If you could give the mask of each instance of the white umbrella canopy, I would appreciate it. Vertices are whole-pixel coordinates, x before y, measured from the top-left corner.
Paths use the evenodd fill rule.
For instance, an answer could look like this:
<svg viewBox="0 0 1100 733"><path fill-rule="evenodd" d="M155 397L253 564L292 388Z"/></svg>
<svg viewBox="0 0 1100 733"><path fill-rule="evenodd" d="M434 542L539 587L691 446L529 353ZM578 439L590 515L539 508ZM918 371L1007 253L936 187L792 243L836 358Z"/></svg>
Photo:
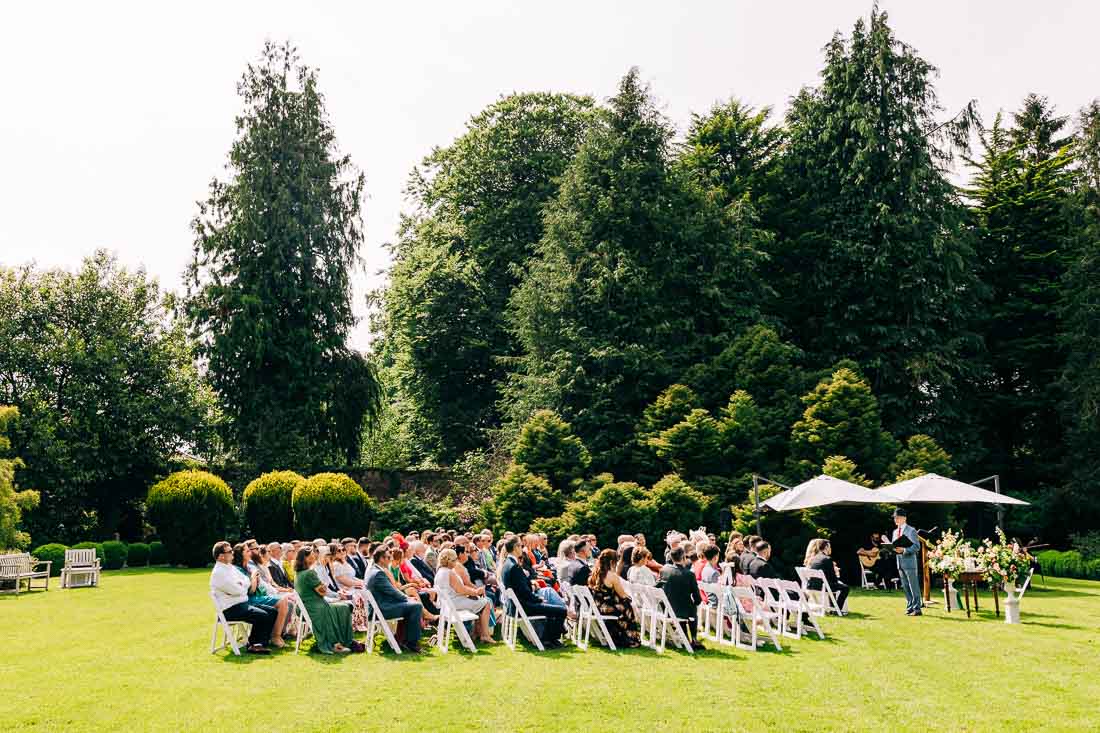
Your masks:
<svg viewBox="0 0 1100 733"><path fill-rule="evenodd" d="M872 492L882 496L880 501L884 503L982 503L1006 505L1028 505L1028 502L981 488L977 486L937 475L932 472L921 476L881 488Z"/></svg>
<svg viewBox="0 0 1100 733"><path fill-rule="evenodd" d="M820 475L788 490L782 492L762 502L763 506L779 511L790 511L828 505L844 505L891 502L876 492L853 483L826 475Z"/></svg>

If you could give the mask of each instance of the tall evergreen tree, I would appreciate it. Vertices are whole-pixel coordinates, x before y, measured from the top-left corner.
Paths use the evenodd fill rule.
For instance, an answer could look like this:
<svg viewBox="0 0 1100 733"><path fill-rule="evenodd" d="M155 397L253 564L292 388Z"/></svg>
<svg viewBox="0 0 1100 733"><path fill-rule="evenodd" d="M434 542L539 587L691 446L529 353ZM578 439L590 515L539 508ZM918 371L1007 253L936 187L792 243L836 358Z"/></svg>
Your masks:
<svg viewBox="0 0 1100 733"><path fill-rule="evenodd" d="M520 354L517 340L507 329L503 313L523 267L543 233L542 206L557 194L557 180L573 156L588 127L592 102L589 98L545 93L529 93L505 96L471 119L465 132L449 146L434 150L413 173L407 192L416 209L403 218L387 287L371 297L381 306L374 324L383 364L392 378L395 400L412 411L401 418L417 424L406 435L415 457L451 462L463 452L486 444L485 432L500 426L498 384L507 374L507 360Z"/></svg>
<svg viewBox="0 0 1100 733"><path fill-rule="evenodd" d="M1053 148L1065 119L1055 117L1043 99L1030 94L1012 129L1006 129L999 114L990 130L981 134L983 154L979 161L970 161L975 171L970 191L980 274L989 294L976 319L986 345L987 367L975 393L981 419L977 428L988 453L982 468L1002 474L1010 486L1033 488L1056 483L1064 445L1058 383L1064 368L1065 354L1059 343L1057 317L1061 285L1071 248L1070 233L1071 154L1069 145Z"/></svg>
<svg viewBox="0 0 1100 733"><path fill-rule="evenodd" d="M536 257L512 300L512 320L525 354L509 389L517 421L538 407L551 407L568 420L591 451L596 469L623 467L631 448L634 428L645 406L686 367L714 354L728 332L742 327L756 316L756 287L752 276L758 256L757 241L742 237L743 230L673 164L670 142L673 130L657 110L648 90L633 69L625 78L564 175L557 199L549 205Z"/></svg>
<svg viewBox="0 0 1100 733"><path fill-rule="evenodd" d="M237 119L238 135L229 152L229 181L212 181L208 199L200 204L194 223L194 256L188 272L187 311L225 415L223 439L230 454L262 468L317 465L336 460L354 460L360 446L360 424L378 405L377 381L367 362L347 348L348 331L354 323L349 275L359 261L358 248L363 240L360 207L364 178L339 151L314 70L301 64L292 45L266 43L258 64L248 66L237 88L245 108Z"/></svg>
<svg viewBox="0 0 1100 733"><path fill-rule="evenodd" d="M787 117L787 140L780 162L781 204L766 218L779 228L767 275L777 294L770 306L789 329L796 344L806 349L818 363L832 363L841 358L855 359L866 372L892 431L912 432L915 425L957 418L953 396L965 367L967 351L978 343L966 329L974 294L973 251L963 226L963 209L945 172L954 148L975 116L970 105L947 124L936 119L941 110L933 83L936 69L893 35L885 13L873 8L869 21L858 20L849 38L837 34L825 48L826 60L818 87L804 89L794 99Z"/></svg>

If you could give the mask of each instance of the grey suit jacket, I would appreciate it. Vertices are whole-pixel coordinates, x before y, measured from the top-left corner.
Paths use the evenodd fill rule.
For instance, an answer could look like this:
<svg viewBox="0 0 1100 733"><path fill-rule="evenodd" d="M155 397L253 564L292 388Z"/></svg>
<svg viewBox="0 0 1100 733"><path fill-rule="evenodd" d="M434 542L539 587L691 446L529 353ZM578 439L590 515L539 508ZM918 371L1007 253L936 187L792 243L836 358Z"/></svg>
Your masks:
<svg viewBox="0 0 1100 733"><path fill-rule="evenodd" d="M904 527L904 534L913 544L903 550L902 554L896 555L897 563L899 569L916 570L918 566L918 559L920 555L921 543L916 529L907 524ZM895 534L892 532L890 536L892 540Z"/></svg>

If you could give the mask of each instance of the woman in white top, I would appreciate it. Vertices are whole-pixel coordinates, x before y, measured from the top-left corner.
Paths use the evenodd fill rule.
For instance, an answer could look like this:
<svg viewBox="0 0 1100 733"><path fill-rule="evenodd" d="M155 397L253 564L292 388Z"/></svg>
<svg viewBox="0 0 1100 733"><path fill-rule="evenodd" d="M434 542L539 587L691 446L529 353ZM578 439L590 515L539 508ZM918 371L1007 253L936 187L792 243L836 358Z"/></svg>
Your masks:
<svg viewBox="0 0 1100 733"><path fill-rule="evenodd" d="M338 587L341 595L347 595L352 601L353 610L352 617L353 630L364 633L367 629L367 616L364 591L366 586L364 580L359 579L356 575L353 567L347 561L347 555L343 546L336 543L330 543L328 555L330 559L329 574Z"/></svg>
<svg viewBox="0 0 1100 733"><path fill-rule="evenodd" d="M457 610L478 613L477 633L479 642L492 642L493 638L489 626L489 617L491 607L484 595L486 588L466 584L455 570L458 555L450 548L440 551L438 557L434 585L441 602L444 598Z"/></svg>
<svg viewBox="0 0 1100 733"><path fill-rule="evenodd" d="M627 577L628 581L637 585L648 586L652 587L657 585L657 576L647 566L647 562L652 556L648 549L637 545L632 552L632 565L627 573Z"/></svg>

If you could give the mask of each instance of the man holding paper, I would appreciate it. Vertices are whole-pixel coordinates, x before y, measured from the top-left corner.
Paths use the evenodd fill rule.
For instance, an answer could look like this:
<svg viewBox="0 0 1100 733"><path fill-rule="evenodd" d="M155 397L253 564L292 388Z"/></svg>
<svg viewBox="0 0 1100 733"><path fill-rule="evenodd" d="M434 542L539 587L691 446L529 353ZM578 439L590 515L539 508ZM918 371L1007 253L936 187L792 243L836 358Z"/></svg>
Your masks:
<svg viewBox="0 0 1100 733"><path fill-rule="evenodd" d="M907 524L907 514L904 508L899 507L892 512L896 527L892 537L891 547L896 556L901 585L905 593L907 604L907 616L922 616L922 598L920 580L918 570L918 555L920 543L917 531Z"/></svg>

